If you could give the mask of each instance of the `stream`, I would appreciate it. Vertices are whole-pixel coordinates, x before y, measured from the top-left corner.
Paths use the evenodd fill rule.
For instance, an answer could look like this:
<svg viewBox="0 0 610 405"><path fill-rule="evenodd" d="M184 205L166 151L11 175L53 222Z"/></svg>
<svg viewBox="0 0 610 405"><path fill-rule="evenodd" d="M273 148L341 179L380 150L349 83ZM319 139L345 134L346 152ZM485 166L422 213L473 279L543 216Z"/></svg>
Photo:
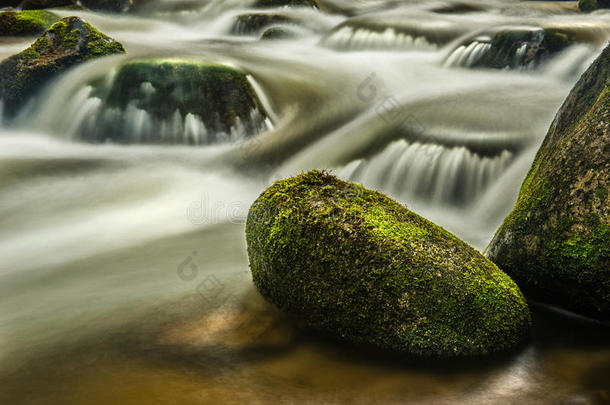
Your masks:
<svg viewBox="0 0 610 405"><path fill-rule="evenodd" d="M151 1L143 13L115 15L82 11L55 10L61 16L77 15L123 44L128 54L97 59L74 68L53 82L13 120L0 125L0 404L88 404L245 403L328 404L351 403L483 404L490 403L555 404L610 403L610 329L589 320L534 303L532 337L516 351L488 358L441 361L397 357L353 347L304 330L257 295L249 272L244 231L249 206L272 182L316 167L384 192L483 251L516 200L522 182L556 112L574 84L610 38L610 11L577 14L574 2L518 2L495 0L428 1L320 0L321 9L287 8L269 10L289 17L292 39L259 40L260 32L247 32L235 22L238 15L256 12L246 0ZM90 82L101 76L109 80L124 62L148 57L212 62L243 68L270 116L254 136L238 129L216 144L188 145L179 136L195 124L180 121L168 129L173 135L171 144L145 144L135 136L130 144L82 141L88 118L102 114L91 93ZM495 27L548 27L566 27L585 39L537 65L492 70L473 66L489 48L481 37ZM2 38L0 46L1 59L26 49L35 38ZM142 132L146 124L135 110L124 118Z"/></svg>

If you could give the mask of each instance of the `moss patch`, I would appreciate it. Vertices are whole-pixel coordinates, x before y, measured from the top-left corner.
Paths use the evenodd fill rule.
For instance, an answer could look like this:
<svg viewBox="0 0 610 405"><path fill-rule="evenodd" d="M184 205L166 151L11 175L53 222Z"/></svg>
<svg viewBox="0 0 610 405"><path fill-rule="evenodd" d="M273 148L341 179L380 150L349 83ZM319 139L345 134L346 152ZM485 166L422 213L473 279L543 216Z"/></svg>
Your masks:
<svg viewBox="0 0 610 405"><path fill-rule="evenodd" d="M51 25L59 20L60 17L50 12L37 10L19 11L8 11L0 12L0 36L24 36L40 34L49 28Z"/></svg>
<svg viewBox="0 0 610 405"><path fill-rule="evenodd" d="M249 212L246 228L248 251L254 283L265 297L280 308L293 314L313 328L332 333L351 342L372 345L384 349L429 356L457 356L486 354L513 347L526 335L530 322L528 307L520 291L510 278L479 253L451 234L384 195L356 184L342 181L324 172L314 171L296 177L276 182L255 201Z"/></svg>
<svg viewBox="0 0 610 405"><path fill-rule="evenodd" d="M28 48L22 52L7 59L0 64L0 76L7 79L0 82L0 97L5 100L7 108L6 112L10 115L16 113L21 106L43 86L50 80L71 67L97 57L108 55L124 53L125 51L121 44L101 33L92 26L77 17L67 17L54 24Z"/></svg>

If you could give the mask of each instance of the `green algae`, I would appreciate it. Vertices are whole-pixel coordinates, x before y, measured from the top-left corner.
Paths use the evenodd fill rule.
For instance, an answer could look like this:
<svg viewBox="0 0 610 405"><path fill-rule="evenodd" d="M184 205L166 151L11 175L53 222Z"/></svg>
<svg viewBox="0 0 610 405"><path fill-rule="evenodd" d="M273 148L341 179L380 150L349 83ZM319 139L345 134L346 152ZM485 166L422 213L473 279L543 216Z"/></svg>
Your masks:
<svg viewBox="0 0 610 405"><path fill-rule="evenodd" d="M0 12L0 36L24 36L40 34L49 28L54 23L58 21L60 17L48 11L36 10L28 10L24 11L6 11Z"/></svg>

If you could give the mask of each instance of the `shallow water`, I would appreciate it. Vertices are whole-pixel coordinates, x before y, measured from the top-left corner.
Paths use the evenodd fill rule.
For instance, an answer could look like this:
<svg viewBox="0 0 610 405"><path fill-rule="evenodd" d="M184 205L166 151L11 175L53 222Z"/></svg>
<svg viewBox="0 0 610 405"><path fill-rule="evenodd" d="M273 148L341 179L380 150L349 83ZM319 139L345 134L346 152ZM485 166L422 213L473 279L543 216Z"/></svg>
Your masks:
<svg viewBox="0 0 610 405"><path fill-rule="evenodd" d="M516 351L491 358L443 362L390 356L368 351L304 331L259 298L252 285L245 249L244 222L250 203L275 179L320 167L385 192L483 250L497 227L514 204L520 184L560 103L610 35L610 14L601 12L586 16L573 13L570 3L467 2L481 11L450 14L429 11L448 2L322 1L323 10L277 10L299 21L296 40L258 41L256 36L231 35L235 16L249 10L246 1L184 1L176 10L170 1L151 3L147 15L113 16L83 12L76 13L124 44L129 54L90 62L57 79L17 120L0 128L0 403L270 403L610 403L610 332L605 326L535 306L532 338ZM149 56L201 60L238 66L248 72L273 121L269 130L256 136L208 146L88 144L80 140L76 122L90 115L83 90L97 77L112 78L112 72L125 61ZM597 40L573 47L538 68L508 71L447 67L445 61L464 36L498 25L568 26ZM458 36L444 45L429 47L388 34L381 39L361 31L354 47L327 43L330 31L353 15L365 15L348 23L369 30L372 24L407 31L420 21ZM26 48L32 38L1 41L0 58Z"/></svg>

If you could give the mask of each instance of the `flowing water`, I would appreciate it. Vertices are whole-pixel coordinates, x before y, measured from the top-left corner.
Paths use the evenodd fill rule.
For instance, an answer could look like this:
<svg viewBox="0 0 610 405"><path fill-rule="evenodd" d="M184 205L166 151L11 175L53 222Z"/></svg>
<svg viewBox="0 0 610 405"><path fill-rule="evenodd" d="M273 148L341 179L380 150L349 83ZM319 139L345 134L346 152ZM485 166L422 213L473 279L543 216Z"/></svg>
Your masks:
<svg viewBox="0 0 610 405"><path fill-rule="evenodd" d="M236 16L253 11L247 1L151 1L142 16L75 13L124 44L129 54L100 59L75 68L55 81L14 120L5 119L0 135L0 404L215 403L610 403L610 331L599 324L543 307L534 307L535 326L530 340L514 352L491 358L442 362L373 353L303 331L259 297L250 281L243 226L249 205L273 180L314 168L327 168L340 176L383 191L482 250L515 201L521 183L555 113L572 86L610 36L610 13L576 14L573 2L443 1L321 1L322 9L276 9L295 38L275 41L258 40L259 34L236 26ZM92 93L91 83L100 78L111 84L117 68L129 60L150 57L196 60L244 68L270 116L264 123L259 116L211 137L199 117L177 115L167 122L157 122L137 108L109 112ZM581 42L534 66L524 62L525 48L514 51L507 69L469 69L489 51L489 35L497 27L519 27L535 34L545 27L562 27L578 34ZM84 142L88 134L116 120L130 137L129 144ZM0 45L2 59L25 48L33 39L5 39ZM161 127L168 145L147 144L145 134Z"/></svg>

